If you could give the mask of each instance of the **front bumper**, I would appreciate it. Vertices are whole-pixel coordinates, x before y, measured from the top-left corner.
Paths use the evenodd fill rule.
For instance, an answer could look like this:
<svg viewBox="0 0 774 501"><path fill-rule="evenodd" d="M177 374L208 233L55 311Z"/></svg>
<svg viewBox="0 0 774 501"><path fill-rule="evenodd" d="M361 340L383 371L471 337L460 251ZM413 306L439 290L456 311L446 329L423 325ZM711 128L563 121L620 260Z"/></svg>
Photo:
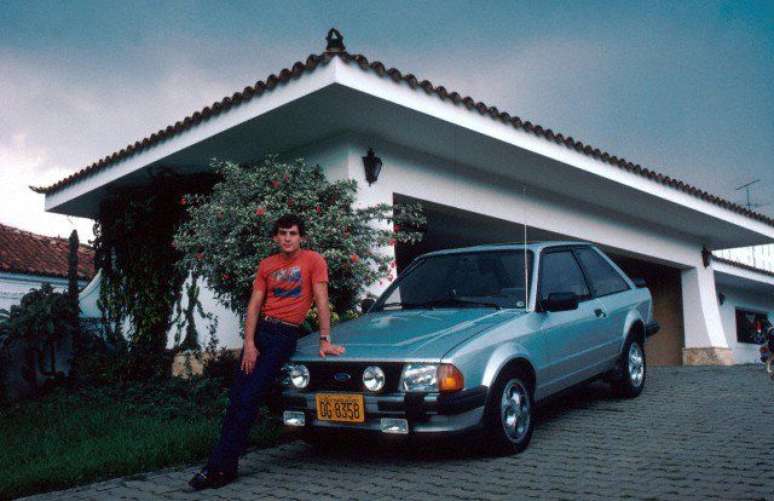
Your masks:
<svg viewBox="0 0 774 501"><path fill-rule="evenodd" d="M383 418L407 419L410 434L439 434L467 432L479 428L482 422L487 395L487 387L481 386L476 388L468 389L449 394L427 393L397 393L380 395L364 394L365 418L364 423L347 423L327 421L317 419L315 393L285 389L275 395L269 405L273 412L280 415L285 411L304 412L306 429L359 430L381 433L380 423Z"/></svg>

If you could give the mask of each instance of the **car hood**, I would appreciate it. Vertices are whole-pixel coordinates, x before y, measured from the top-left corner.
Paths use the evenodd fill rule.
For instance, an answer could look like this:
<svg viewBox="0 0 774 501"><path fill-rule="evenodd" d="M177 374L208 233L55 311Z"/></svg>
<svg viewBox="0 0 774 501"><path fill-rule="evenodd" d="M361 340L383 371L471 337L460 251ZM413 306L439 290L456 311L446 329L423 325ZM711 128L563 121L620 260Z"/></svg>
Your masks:
<svg viewBox="0 0 774 501"><path fill-rule="evenodd" d="M524 314L521 310L495 310L487 308L467 308L459 309L404 310L370 313L357 319L337 325L332 330L333 343L345 346L346 353L335 360L417 360L438 361L451 349L465 340L485 330ZM297 351L292 360L300 361L319 360L319 339L317 333L299 339Z"/></svg>

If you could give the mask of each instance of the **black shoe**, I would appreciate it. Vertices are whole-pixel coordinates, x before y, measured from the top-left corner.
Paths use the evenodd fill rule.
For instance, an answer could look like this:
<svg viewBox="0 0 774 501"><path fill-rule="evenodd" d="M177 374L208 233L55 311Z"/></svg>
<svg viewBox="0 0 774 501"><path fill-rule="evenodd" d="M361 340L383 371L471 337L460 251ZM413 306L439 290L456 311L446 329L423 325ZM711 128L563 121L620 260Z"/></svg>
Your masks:
<svg viewBox="0 0 774 501"><path fill-rule="evenodd" d="M198 491L200 490L212 488L216 489L222 487L235 480L237 476L236 473L229 473L218 471L210 472L205 468L193 476L189 482L189 486Z"/></svg>

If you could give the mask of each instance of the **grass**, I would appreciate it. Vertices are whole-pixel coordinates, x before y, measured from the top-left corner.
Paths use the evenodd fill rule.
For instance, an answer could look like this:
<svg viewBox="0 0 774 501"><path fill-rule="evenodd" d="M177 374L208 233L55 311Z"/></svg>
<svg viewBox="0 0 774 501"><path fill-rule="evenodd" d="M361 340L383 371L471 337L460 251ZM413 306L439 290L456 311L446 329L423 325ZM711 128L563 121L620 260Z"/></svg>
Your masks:
<svg viewBox="0 0 774 501"><path fill-rule="evenodd" d="M217 380L179 381L174 380L158 385L138 384L75 390L57 389L35 400L0 408L0 499L15 497L65 488L119 476L124 476L174 465L201 461L206 458L218 434L221 418L226 402L226 394ZM279 428L262 419L251 434L250 445L271 445L279 438Z"/></svg>

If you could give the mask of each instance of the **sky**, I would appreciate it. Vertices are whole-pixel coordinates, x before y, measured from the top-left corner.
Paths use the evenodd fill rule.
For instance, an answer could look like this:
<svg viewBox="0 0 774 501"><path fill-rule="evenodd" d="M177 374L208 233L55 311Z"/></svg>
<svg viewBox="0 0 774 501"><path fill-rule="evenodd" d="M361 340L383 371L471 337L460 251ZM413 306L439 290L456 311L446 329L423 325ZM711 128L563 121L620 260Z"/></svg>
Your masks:
<svg viewBox="0 0 774 501"><path fill-rule="evenodd" d="M297 1L33 1L0 1L0 223L47 235L66 237L75 227L84 242L92 238L92 221L43 212L44 197L29 190L28 185L48 185L219 99L324 49L327 30L334 26L342 32L347 49L461 93L654 170L685 181L731 201L746 203L746 193L737 186L759 179L750 192L757 211L774 216L774 2L608 1L445 1L441 2Z"/></svg>

